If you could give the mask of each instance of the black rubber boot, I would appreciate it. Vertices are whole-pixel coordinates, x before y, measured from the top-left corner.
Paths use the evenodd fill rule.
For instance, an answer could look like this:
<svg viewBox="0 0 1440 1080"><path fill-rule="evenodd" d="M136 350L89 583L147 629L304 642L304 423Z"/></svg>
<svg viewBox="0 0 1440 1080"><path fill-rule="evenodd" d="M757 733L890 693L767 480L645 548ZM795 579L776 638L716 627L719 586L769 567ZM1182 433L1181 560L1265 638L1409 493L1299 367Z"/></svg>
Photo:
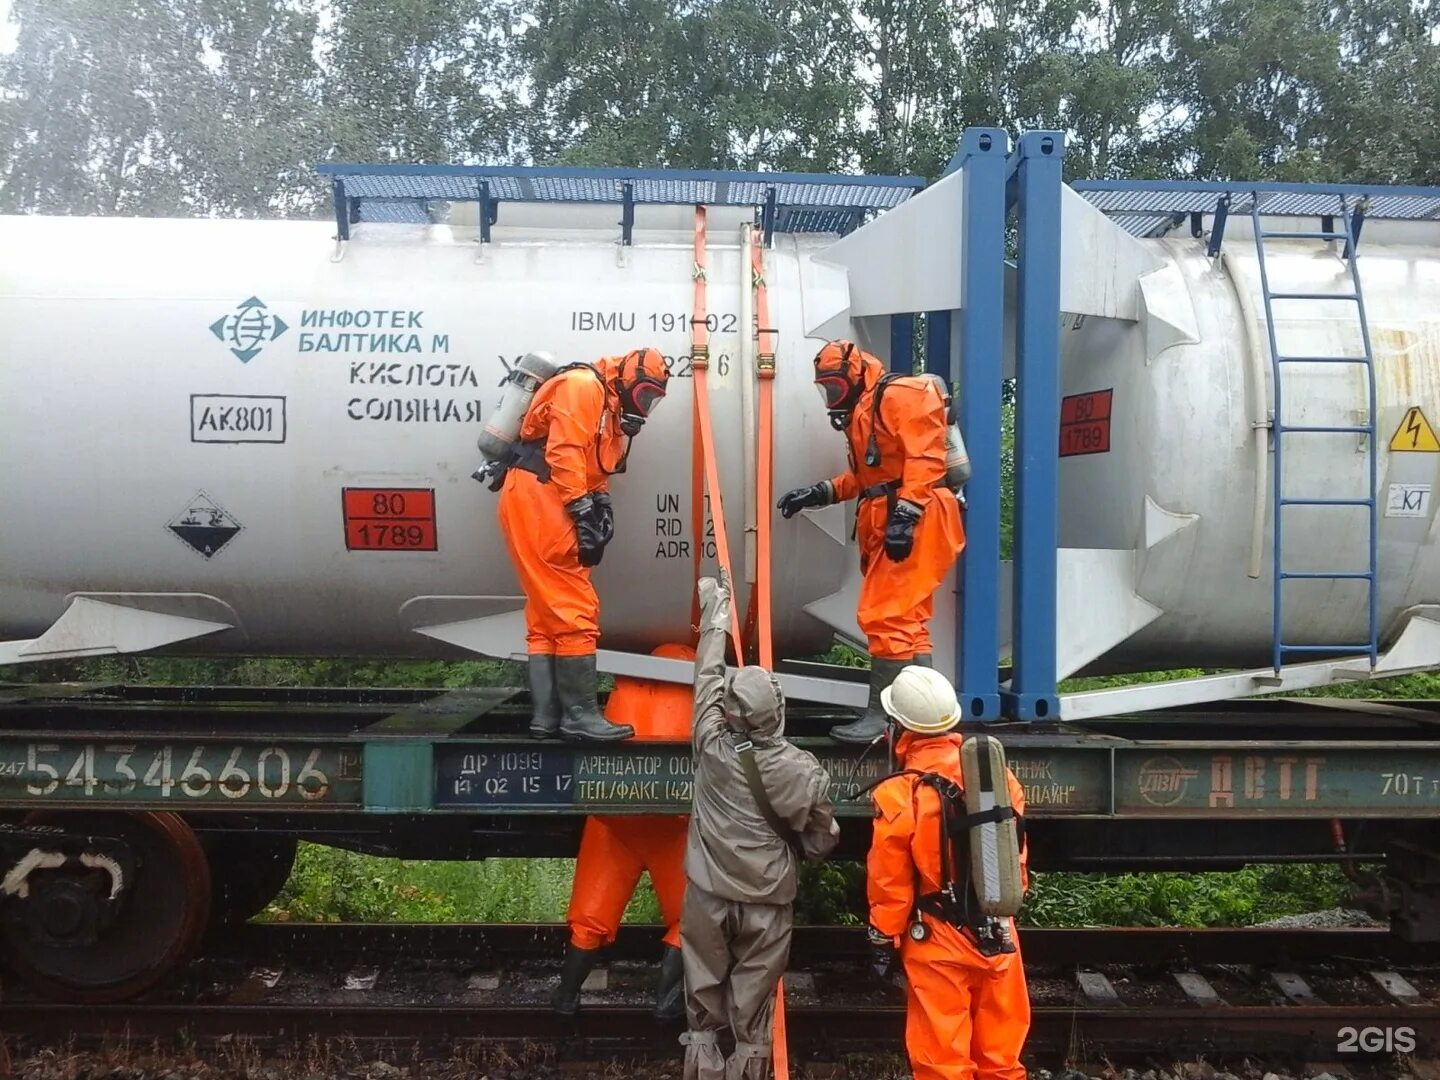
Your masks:
<svg viewBox="0 0 1440 1080"><path fill-rule="evenodd" d="M683 957L680 949L667 944L660 964L654 1012L654 1018L664 1024L682 1019L686 1016L684 985Z"/></svg>
<svg viewBox="0 0 1440 1080"><path fill-rule="evenodd" d="M870 679L868 708L862 717L851 723L830 729L830 737L840 742L856 744L869 744L882 735L886 727L887 719L881 704L881 692L891 684L903 668L912 664L912 660L873 659Z"/></svg>
<svg viewBox="0 0 1440 1080"><path fill-rule="evenodd" d="M633 726L610 723L601 713L598 702L598 677L595 654L580 656L556 656L555 661L556 682L562 713L559 730L564 738L606 742L627 739L634 735Z"/></svg>
<svg viewBox="0 0 1440 1080"><path fill-rule="evenodd" d="M546 654L530 654L528 658L528 668L529 686L533 704L533 713L529 728L530 734L538 739L557 737L562 716L555 678L555 656Z"/></svg>
<svg viewBox="0 0 1440 1080"><path fill-rule="evenodd" d="M571 944L567 948L559 983L551 997L551 1006L554 1011L564 1016L574 1016L579 1010L581 986L597 962L600 949L591 950L581 949Z"/></svg>

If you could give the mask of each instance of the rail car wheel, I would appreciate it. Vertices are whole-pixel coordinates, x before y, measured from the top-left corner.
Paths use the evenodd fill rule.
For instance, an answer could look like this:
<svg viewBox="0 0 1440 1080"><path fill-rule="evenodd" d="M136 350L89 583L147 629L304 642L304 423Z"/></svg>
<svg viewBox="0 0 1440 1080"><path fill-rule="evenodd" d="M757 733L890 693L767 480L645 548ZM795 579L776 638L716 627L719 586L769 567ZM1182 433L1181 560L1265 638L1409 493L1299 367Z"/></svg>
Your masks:
<svg viewBox="0 0 1440 1080"><path fill-rule="evenodd" d="M204 839L211 877L211 922L233 925L244 922L261 912L286 884L295 861L298 843L294 838L237 831L209 834Z"/></svg>
<svg viewBox="0 0 1440 1080"><path fill-rule="evenodd" d="M190 826L178 815L167 812L114 813L82 812L36 812L24 824L62 827L69 836L104 837L123 845L128 863L92 858L89 866L74 858L57 867L36 866L25 875L25 895L12 897L4 906L0 935L7 968L46 997L85 1003L113 1002L135 997L156 985L186 960L204 931L210 907L210 876L204 850Z"/></svg>

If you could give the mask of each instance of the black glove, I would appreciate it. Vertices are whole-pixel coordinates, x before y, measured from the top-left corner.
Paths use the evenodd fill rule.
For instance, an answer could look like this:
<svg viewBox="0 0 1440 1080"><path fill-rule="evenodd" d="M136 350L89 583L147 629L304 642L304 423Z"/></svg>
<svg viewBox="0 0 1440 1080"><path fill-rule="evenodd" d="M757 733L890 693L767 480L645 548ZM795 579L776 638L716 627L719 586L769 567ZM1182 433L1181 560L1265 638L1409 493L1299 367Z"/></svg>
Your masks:
<svg viewBox="0 0 1440 1080"><path fill-rule="evenodd" d="M892 985L900 966L899 952L890 936L881 934L872 926L868 930L870 954L870 972L879 982Z"/></svg>
<svg viewBox="0 0 1440 1080"><path fill-rule="evenodd" d="M783 495L777 504L777 508L781 511L784 518L789 519L802 510L827 506L833 502L833 494L831 486L827 480L810 486L794 489Z"/></svg>
<svg viewBox="0 0 1440 1080"><path fill-rule="evenodd" d="M603 535L601 515L592 496L587 495L568 503L565 507L576 528L579 562L582 567L593 567L600 563L607 538Z"/></svg>
<svg viewBox="0 0 1440 1080"><path fill-rule="evenodd" d="M614 537L614 511L609 495L603 492L596 492L592 496L596 506L602 539L602 547L608 544Z"/></svg>
<svg viewBox="0 0 1440 1080"><path fill-rule="evenodd" d="M885 532L884 545L887 556L894 562L904 561L912 552L914 540L914 530L922 515L922 509L914 504L904 500L897 500L889 516Z"/></svg>

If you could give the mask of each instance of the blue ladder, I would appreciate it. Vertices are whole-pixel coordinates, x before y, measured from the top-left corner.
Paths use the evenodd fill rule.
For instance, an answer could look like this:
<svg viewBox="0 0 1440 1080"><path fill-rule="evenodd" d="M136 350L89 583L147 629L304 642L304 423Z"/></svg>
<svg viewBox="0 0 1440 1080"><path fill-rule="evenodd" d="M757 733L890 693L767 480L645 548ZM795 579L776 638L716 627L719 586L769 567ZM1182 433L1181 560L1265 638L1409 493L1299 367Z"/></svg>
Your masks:
<svg viewBox="0 0 1440 1080"><path fill-rule="evenodd" d="M1274 411L1273 427L1274 467L1272 491L1273 547L1273 668L1278 672L1288 656L1350 655L1369 654L1372 668L1378 660L1377 592L1378 506L1377 394L1373 356L1364 301L1356 259L1355 227L1344 195L1339 195L1341 231L1331 231L1327 219L1325 232L1266 232L1261 222L1261 192L1252 194L1251 211L1272 364ZM1368 569L1361 571L1290 571L1282 562L1283 511L1288 506L1323 507L1365 507L1369 510ZM1368 587L1368 642L1340 644L1287 644L1284 639L1283 590L1285 581L1365 581ZM1284 492L1285 436L1308 434L1352 434L1365 437L1368 457L1368 492L1365 498L1288 498ZM1368 390L1367 421L1362 425L1286 425L1282 419L1282 387L1287 364L1363 364ZM1355 303L1363 352L1360 356L1312 356L1283 354L1279 351L1272 303L1278 301L1345 302ZM1353 290L1347 293L1272 292L1267 271L1265 241L1271 239L1306 239L1343 242Z"/></svg>

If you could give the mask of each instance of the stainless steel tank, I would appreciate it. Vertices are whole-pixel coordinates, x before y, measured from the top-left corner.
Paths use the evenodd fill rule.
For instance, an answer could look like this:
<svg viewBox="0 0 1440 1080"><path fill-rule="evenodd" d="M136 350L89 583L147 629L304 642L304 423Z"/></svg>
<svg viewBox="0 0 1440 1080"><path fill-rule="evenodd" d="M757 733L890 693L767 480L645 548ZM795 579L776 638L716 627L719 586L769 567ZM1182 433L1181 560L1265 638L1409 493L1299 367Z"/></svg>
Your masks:
<svg viewBox="0 0 1440 1080"><path fill-rule="evenodd" d="M1122 553L1109 577L1099 571L1061 597L1062 672L1087 664L1090 671L1269 665L1272 645L1273 405L1275 394L1257 257L1249 220L1230 221L1220 259L1208 259L1203 239L1119 240L1121 255L1142 271L1132 286L1136 311L1128 318L1069 317L1062 333L1064 413L1061 437L1060 512L1063 570L1068 557L1102 567L1105 552ZM1382 648L1403 629L1408 612L1440 600L1440 555L1436 541L1434 489L1440 478L1440 329L1440 224L1373 220L1366 224L1358 257L1374 355L1378 405L1378 611ZM1369 440L1352 433L1284 435L1283 493L1290 498L1364 498L1369 489ZM1287 507L1283 561L1286 571L1364 571L1369 565L1368 519L1365 507ZM1288 364L1281 398L1286 425L1363 427L1370 409L1365 369L1355 364ZM1370 633L1364 582L1295 580L1284 584L1284 641L1321 644L1364 642ZM1365 352L1353 302L1275 301L1277 342L1286 355L1353 357ZM1269 287L1278 292L1346 294L1352 289L1339 244L1284 238L1266 241ZM1066 628L1109 621L1099 641L1081 642ZM1270 231L1314 230L1313 220L1266 219Z"/></svg>
<svg viewBox="0 0 1440 1080"><path fill-rule="evenodd" d="M0 642L39 639L76 598L90 601L87 630L69 638L54 630L41 654L78 646L116 609L150 616L115 632L195 653L458 655L443 627L467 626L463 645L512 652L522 599L498 529L495 494L472 480L481 421L496 404L507 365L532 348L575 362L653 344L673 364L669 394L634 443L627 472L613 480L617 535L596 572L606 648L646 650L665 640L688 640L696 543L713 572L713 539L692 532L692 386L688 350L693 267L688 213L644 207L632 248L617 245L613 209L516 207L483 250L462 225L365 225L337 262L332 223L5 217L0 228ZM809 360L822 341L805 332L845 312L845 274L809 261L827 239L780 235L765 257L773 319L779 331L774 482L776 492L838 472L845 454L809 381ZM754 416L747 383L750 274L743 262L741 214L713 212L709 233L710 384L728 527L741 579L753 534ZM805 610L843 587L847 560L845 512L837 508L787 523L775 516L774 627L781 656L823 651L836 629Z"/></svg>

